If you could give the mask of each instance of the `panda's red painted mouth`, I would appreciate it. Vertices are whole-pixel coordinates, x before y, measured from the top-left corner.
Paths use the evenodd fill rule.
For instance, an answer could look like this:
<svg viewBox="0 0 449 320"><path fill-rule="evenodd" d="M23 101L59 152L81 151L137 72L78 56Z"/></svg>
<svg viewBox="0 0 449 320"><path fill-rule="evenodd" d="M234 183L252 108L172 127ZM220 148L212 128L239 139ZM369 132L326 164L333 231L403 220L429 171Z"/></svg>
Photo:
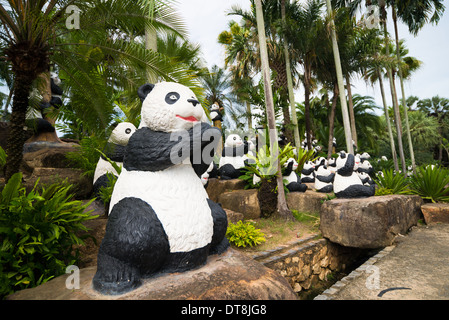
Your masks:
<svg viewBox="0 0 449 320"><path fill-rule="evenodd" d="M180 118L186 121L192 122L196 122L199 121L196 117L192 116L187 117L183 117L179 115L176 115L176 117Z"/></svg>

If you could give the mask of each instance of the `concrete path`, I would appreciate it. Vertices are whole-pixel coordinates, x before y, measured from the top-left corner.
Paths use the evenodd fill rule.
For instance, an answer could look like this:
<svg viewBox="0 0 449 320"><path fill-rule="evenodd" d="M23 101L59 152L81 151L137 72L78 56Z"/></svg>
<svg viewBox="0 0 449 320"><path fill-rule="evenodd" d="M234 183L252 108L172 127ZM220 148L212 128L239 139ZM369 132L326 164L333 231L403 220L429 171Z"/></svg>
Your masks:
<svg viewBox="0 0 449 320"><path fill-rule="evenodd" d="M436 225L415 227L406 235L399 238L394 246L385 248L350 274L315 298L317 300L449 300L449 224L438 224Z"/></svg>

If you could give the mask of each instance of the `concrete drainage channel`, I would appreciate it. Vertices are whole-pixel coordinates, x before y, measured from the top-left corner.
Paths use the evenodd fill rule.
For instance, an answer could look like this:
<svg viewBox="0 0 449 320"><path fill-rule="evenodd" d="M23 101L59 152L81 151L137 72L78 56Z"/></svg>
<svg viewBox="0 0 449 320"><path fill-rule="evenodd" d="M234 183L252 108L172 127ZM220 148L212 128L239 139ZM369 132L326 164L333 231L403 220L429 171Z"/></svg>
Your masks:
<svg viewBox="0 0 449 320"><path fill-rule="evenodd" d="M283 246L274 249L253 254L252 258L284 276L300 299L307 300L313 299L330 300L335 295L338 290L346 285L355 277L361 275L371 265L381 257L388 253L393 247L386 248L379 252L379 250L351 248L339 245L322 238L320 234L314 234L306 238L293 241Z"/></svg>
<svg viewBox="0 0 449 320"><path fill-rule="evenodd" d="M374 272L373 266L379 259L384 257L388 254L393 250L395 246L386 247L350 273L345 277L338 281L329 288L324 291L319 295L314 298L314 300L333 300L336 296L344 287L352 282L356 278L360 277L364 275L368 278L370 273ZM366 286L375 285L375 283L370 283L369 279L367 279Z"/></svg>

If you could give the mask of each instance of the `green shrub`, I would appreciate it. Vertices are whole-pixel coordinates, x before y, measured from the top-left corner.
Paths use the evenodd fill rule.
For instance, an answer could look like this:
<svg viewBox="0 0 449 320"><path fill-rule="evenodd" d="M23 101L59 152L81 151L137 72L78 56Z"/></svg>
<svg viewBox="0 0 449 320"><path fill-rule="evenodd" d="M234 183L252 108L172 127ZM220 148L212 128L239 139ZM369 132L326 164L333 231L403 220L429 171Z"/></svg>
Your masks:
<svg viewBox="0 0 449 320"><path fill-rule="evenodd" d="M441 168L436 166L428 166L426 167L418 167L415 174L410 177L411 184L410 185L411 193L419 195L424 199L429 200L433 202L449 202L449 187L445 187L449 184L449 170L445 168Z"/></svg>
<svg viewBox="0 0 449 320"><path fill-rule="evenodd" d="M68 192L72 186L62 186L55 184L49 186L39 191L36 184L31 192L27 194L25 188L21 185L22 173L15 173L5 186L0 195L0 298L15 291L36 286L64 273L67 266L77 263L79 252L71 247L75 244L83 244L84 237L77 236L77 232L88 230L81 222L94 218L90 212L84 212L91 202L83 205L81 201L72 201L72 197Z"/></svg>
<svg viewBox="0 0 449 320"><path fill-rule="evenodd" d="M105 146L107 141L103 139L93 136L94 137L84 138L80 141L80 146L79 151L73 152L67 152L66 157L72 166L83 170L85 175L90 178L93 179L95 171L98 161L100 157L98 150L103 150Z"/></svg>
<svg viewBox="0 0 449 320"><path fill-rule="evenodd" d="M236 224L230 223L227 230L226 235L231 244L238 246L236 247L241 247L254 246L266 241L265 236L260 230L255 228L253 222L249 221L245 223L239 220Z"/></svg>
<svg viewBox="0 0 449 320"><path fill-rule="evenodd" d="M394 194L393 190L386 188L383 187L376 189L375 194L377 196L390 195Z"/></svg>
<svg viewBox="0 0 449 320"><path fill-rule="evenodd" d="M387 189L391 190L391 193L385 193L388 194L406 194L410 192L409 187L409 180L404 174L400 173L395 173L392 169L388 170L382 169L383 175L377 175L374 179L375 183L382 189ZM384 190L380 192L386 192Z"/></svg>

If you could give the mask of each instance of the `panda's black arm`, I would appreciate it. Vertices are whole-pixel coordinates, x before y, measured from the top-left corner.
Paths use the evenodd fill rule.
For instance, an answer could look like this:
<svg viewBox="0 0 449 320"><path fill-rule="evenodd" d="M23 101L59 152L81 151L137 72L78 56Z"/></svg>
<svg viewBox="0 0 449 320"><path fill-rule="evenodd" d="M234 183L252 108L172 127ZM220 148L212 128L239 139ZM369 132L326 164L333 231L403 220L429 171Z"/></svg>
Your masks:
<svg viewBox="0 0 449 320"><path fill-rule="evenodd" d="M291 161L287 166L283 174L283 176L289 176L293 170L293 161Z"/></svg>
<svg viewBox="0 0 449 320"><path fill-rule="evenodd" d="M126 152L126 146L123 146L109 142L108 142L103 151L104 154L111 160L117 162L123 162L124 156ZM104 160L108 160L106 159L105 159L102 154L101 156Z"/></svg>
<svg viewBox="0 0 449 320"><path fill-rule="evenodd" d="M191 144L190 161L195 172L199 176L206 172L210 164L213 160L214 155L219 142L221 137L221 130L206 123L202 122L202 123L195 126L193 130L189 131L191 135Z"/></svg>
<svg viewBox="0 0 449 320"><path fill-rule="evenodd" d="M180 162L189 156L190 146L190 137L187 131L179 135L164 132L154 131L146 127L143 127L135 132L131 137L128 143L124 160L124 168L129 171L158 171L166 169Z"/></svg>
<svg viewBox="0 0 449 320"><path fill-rule="evenodd" d="M302 169L301 173L305 175L309 175L313 173L314 172L314 168L309 168L311 169Z"/></svg>
<svg viewBox="0 0 449 320"><path fill-rule="evenodd" d="M347 157L347 159L344 166L337 170L337 173L342 176L350 176L353 172L353 170L355 163L354 155L350 154L348 154Z"/></svg>
<svg viewBox="0 0 449 320"><path fill-rule="evenodd" d="M332 172L329 176L325 176L317 175L316 178L321 181L326 183L330 183L333 182L335 174L333 173Z"/></svg>

